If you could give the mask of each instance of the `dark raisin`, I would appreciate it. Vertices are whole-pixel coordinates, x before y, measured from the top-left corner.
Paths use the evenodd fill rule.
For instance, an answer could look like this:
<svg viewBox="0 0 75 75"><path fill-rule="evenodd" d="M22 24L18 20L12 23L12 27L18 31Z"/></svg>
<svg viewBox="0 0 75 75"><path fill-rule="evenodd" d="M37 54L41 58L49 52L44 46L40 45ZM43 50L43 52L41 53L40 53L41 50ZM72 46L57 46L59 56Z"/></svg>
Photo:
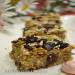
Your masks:
<svg viewBox="0 0 75 75"><path fill-rule="evenodd" d="M31 18L34 20L37 18L34 16Z"/></svg>
<svg viewBox="0 0 75 75"><path fill-rule="evenodd" d="M44 33L47 33L48 31L48 29L46 29L45 28Z"/></svg>
<svg viewBox="0 0 75 75"><path fill-rule="evenodd" d="M43 44L46 44L47 43L47 39L41 39L43 40Z"/></svg>
<svg viewBox="0 0 75 75"><path fill-rule="evenodd" d="M20 38L17 40L19 40L23 41L24 39L25 38Z"/></svg>
<svg viewBox="0 0 75 75"><path fill-rule="evenodd" d="M38 25L38 29L41 29L43 27L39 26Z"/></svg>
<svg viewBox="0 0 75 75"><path fill-rule="evenodd" d="M60 45L60 49L64 49L64 48L68 47L69 44L67 43L61 43Z"/></svg>
<svg viewBox="0 0 75 75"><path fill-rule="evenodd" d="M38 21L41 21L42 17L40 16L36 18Z"/></svg>
<svg viewBox="0 0 75 75"><path fill-rule="evenodd" d="M39 43L43 40L41 39L39 39L38 38L37 43Z"/></svg>
<svg viewBox="0 0 75 75"><path fill-rule="evenodd" d="M57 61L58 56L57 55L53 53L53 54L48 55L47 60L47 65L52 64Z"/></svg>
<svg viewBox="0 0 75 75"><path fill-rule="evenodd" d="M56 43L50 42L45 43L47 44L43 44L43 48L48 49L46 50L50 50L54 48L55 44Z"/></svg>
<svg viewBox="0 0 75 75"><path fill-rule="evenodd" d="M61 43L63 42L57 39L52 40L54 41L56 46L60 44Z"/></svg>
<svg viewBox="0 0 75 75"><path fill-rule="evenodd" d="M56 20L56 23L60 23L60 21L58 20Z"/></svg>
<svg viewBox="0 0 75 75"><path fill-rule="evenodd" d="M12 43L17 43L19 41L12 41Z"/></svg>
<svg viewBox="0 0 75 75"><path fill-rule="evenodd" d="M59 45L63 44L63 41L61 41L57 40L57 45Z"/></svg>
<svg viewBox="0 0 75 75"><path fill-rule="evenodd" d="M26 31L29 29L27 28L22 29L25 31Z"/></svg>
<svg viewBox="0 0 75 75"><path fill-rule="evenodd" d="M33 48L27 44L23 46L25 47L23 48L29 49L27 50L32 50Z"/></svg>
<svg viewBox="0 0 75 75"><path fill-rule="evenodd" d="M44 24L44 28L46 28L48 30L50 28L49 24Z"/></svg>
<svg viewBox="0 0 75 75"><path fill-rule="evenodd" d="M55 39L52 41L59 42L59 40L57 39Z"/></svg>
<svg viewBox="0 0 75 75"><path fill-rule="evenodd" d="M37 42L37 39L39 38L32 36L27 36L25 40L26 43L32 43Z"/></svg>
<svg viewBox="0 0 75 75"><path fill-rule="evenodd" d="M18 65L18 67L21 67L21 62L15 61L15 65Z"/></svg>
<svg viewBox="0 0 75 75"><path fill-rule="evenodd" d="M46 16L46 14L40 14L40 16Z"/></svg>
<svg viewBox="0 0 75 75"><path fill-rule="evenodd" d="M34 46L37 48L38 48L41 46L39 45Z"/></svg>
<svg viewBox="0 0 75 75"><path fill-rule="evenodd" d="M44 29L45 27L48 31L51 27L51 29L54 28L54 25L46 24L44 24Z"/></svg>
<svg viewBox="0 0 75 75"><path fill-rule="evenodd" d="M40 39L36 42L39 43L42 41L43 41L43 44L46 44L47 40L48 39Z"/></svg>
<svg viewBox="0 0 75 75"><path fill-rule="evenodd" d="M69 44L62 41L60 41L56 39L53 40L58 43L55 45L59 45L61 46L58 48L63 49L67 47L68 47Z"/></svg>
<svg viewBox="0 0 75 75"><path fill-rule="evenodd" d="M28 69L30 72L34 72L32 71L35 69L32 68Z"/></svg>
<svg viewBox="0 0 75 75"><path fill-rule="evenodd" d="M15 61L15 65L18 65L17 61Z"/></svg>

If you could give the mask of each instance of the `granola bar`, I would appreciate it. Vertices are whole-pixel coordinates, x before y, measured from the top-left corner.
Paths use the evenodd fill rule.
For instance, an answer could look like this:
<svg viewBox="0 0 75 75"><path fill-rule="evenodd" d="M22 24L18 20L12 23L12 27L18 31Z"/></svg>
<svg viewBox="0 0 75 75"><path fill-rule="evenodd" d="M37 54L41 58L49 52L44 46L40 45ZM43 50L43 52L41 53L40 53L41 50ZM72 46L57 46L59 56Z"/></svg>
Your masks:
<svg viewBox="0 0 75 75"><path fill-rule="evenodd" d="M10 54L11 58L14 60L15 64L17 67L19 71L31 71L43 68L47 68L51 66L57 65L67 61L71 59L71 51L73 48L74 47L69 44L58 39L50 39L47 37L42 37L31 35L32 36L28 36L21 38L17 39L19 40L12 41L12 50Z"/></svg>
<svg viewBox="0 0 75 75"><path fill-rule="evenodd" d="M44 35L42 36L47 35L55 35L62 39L65 39L65 31L61 25L62 24L60 20L59 15L54 13L49 13L47 14L40 14L32 17L30 20L26 21L25 27L23 31L23 36L34 35L38 35L39 36ZM32 34L31 35L31 33L32 33Z"/></svg>

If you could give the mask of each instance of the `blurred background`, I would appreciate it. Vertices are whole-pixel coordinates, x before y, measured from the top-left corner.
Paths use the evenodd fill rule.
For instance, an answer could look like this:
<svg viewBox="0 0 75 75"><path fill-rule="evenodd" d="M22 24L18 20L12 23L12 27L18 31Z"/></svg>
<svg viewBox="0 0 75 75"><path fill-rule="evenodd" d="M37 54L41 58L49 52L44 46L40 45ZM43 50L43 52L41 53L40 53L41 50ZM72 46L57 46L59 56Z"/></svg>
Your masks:
<svg viewBox="0 0 75 75"><path fill-rule="evenodd" d="M53 12L57 13L61 15L66 15L75 14L75 0L0 0L0 31L3 31L6 26L12 27L9 25L13 25L13 24L21 21L21 22L25 21L25 19L26 17L35 16L36 12L44 13Z"/></svg>

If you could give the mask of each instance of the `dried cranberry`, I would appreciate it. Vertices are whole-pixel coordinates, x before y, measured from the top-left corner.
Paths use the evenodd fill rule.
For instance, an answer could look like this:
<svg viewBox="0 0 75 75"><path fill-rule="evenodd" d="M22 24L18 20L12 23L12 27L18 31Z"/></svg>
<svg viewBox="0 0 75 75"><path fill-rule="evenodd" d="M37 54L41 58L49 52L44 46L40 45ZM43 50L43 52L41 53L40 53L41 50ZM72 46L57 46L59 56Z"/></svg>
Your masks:
<svg viewBox="0 0 75 75"><path fill-rule="evenodd" d="M54 48L55 44L56 43L50 42L45 43L47 44L43 44L43 48L48 49L46 50L50 50Z"/></svg>
<svg viewBox="0 0 75 75"><path fill-rule="evenodd" d="M48 55L47 60L47 65L52 64L57 61L58 56L56 54L52 53L53 54Z"/></svg>
<svg viewBox="0 0 75 75"><path fill-rule="evenodd" d="M23 46L25 47L23 48L29 49L27 50L32 50L33 48L27 44Z"/></svg>

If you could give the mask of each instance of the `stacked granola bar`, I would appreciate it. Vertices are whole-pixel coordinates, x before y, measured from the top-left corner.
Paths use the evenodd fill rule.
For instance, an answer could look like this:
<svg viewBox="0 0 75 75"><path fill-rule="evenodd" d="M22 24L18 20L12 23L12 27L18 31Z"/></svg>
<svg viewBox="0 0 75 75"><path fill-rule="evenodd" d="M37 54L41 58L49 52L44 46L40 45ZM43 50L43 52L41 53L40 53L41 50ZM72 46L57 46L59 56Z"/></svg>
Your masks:
<svg viewBox="0 0 75 75"><path fill-rule="evenodd" d="M39 14L35 16L34 16L29 20L26 22L25 27L23 33L24 36L32 35L36 35L41 36L39 35L43 36L42 35L44 36L49 35L55 35L62 39L66 38L65 37L65 31L62 26L62 24L60 20L59 15L55 13L49 13L47 14Z"/></svg>

